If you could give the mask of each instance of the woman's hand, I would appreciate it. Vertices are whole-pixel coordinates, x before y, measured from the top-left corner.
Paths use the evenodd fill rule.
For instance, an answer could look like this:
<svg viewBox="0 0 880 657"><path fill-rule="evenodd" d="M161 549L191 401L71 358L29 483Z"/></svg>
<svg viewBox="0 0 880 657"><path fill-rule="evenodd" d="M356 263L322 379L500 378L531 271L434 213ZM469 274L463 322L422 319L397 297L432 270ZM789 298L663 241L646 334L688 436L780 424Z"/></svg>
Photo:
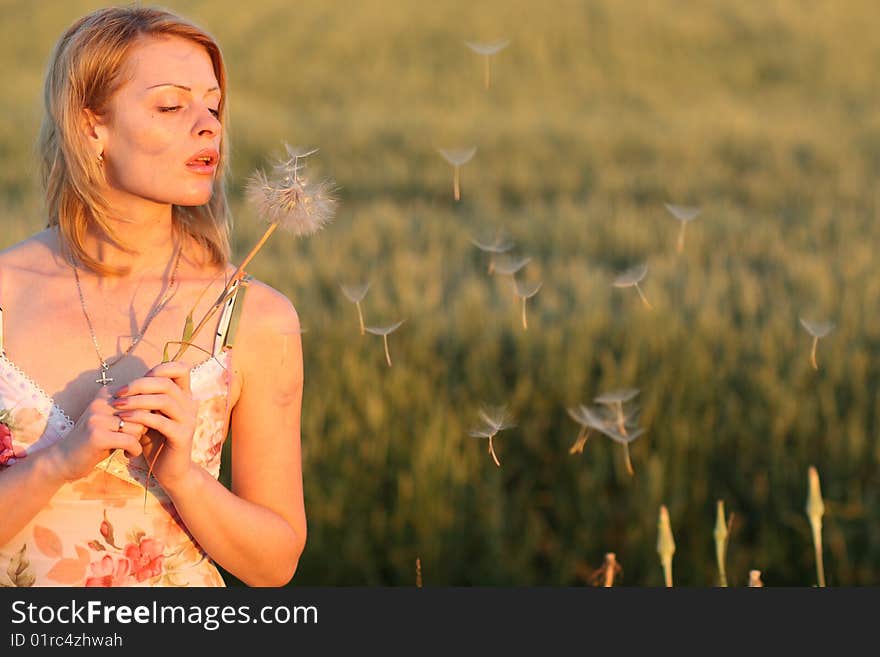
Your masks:
<svg viewBox="0 0 880 657"><path fill-rule="evenodd" d="M197 420L198 404L192 397L190 385L190 366L180 362L171 361L157 366L119 390L112 404L118 414L126 423L130 421L153 430L146 433L141 441L144 456L148 464L153 464L152 472L161 486L170 494L190 477L194 465L191 458L192 442Z"/></svg>
<svg viewBox="0 0 880 657"><path fill-rule="evenodd" d="M123 449L130 459L142 454L142 446L140 440L148 428L134 420L121 422L111 403L112 399L108 388L103 386L82 414L68 436L52 445L52 462L59 477L66 482L73 481L86 476L115 449Z"/></svg>

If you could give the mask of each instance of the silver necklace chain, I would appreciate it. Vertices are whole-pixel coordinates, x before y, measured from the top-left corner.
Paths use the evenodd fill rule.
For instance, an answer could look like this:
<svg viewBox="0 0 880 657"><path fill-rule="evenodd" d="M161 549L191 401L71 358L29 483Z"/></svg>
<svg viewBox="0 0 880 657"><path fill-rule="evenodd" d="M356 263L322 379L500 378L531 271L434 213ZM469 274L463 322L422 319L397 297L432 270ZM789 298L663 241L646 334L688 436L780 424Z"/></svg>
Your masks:
<svg viewBox="0 0 880 657"><path fill-rule="evenodd" d="M182 249L179 249L169 285L168 291L165 295L147 316L143 327L134 338L125 352L109 361L105 360L101 352L94 328L88 313L76 265L73 268L79 297L84 316L86 320L94 347L100 363L100 377L94 382L104 385L115 380L107 376L109 369L132 352L144 336L151 322L161 311L176 291L177 274L181 258Z"/></svg>

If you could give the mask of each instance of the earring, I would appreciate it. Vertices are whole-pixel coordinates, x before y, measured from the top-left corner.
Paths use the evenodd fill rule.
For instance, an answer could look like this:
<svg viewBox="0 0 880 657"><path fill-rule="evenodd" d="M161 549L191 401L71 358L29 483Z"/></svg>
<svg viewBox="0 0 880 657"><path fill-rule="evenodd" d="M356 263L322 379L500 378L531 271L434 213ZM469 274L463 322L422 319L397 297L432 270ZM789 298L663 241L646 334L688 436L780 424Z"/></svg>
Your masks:
<svg viewBox="0 0 880 657"><path fill-rule="evenodd" d="M102 151L97 157L97 161L99 165L103 165L104 161L104 155Z"/></svg>

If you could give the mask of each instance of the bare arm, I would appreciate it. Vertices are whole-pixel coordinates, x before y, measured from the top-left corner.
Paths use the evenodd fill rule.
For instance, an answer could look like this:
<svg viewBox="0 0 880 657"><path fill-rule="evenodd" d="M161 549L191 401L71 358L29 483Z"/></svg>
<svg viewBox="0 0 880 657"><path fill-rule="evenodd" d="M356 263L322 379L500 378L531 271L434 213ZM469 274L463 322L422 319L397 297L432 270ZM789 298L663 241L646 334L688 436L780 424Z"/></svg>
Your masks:
<svg viewBox="0 0 880 657"><path fill-rule="evenodd" d="M0 469L0 500L15 500L4 505L3 521L0 525L0 545L4 545L42 510L65 483L84 477L115 448L122 448L131 457L141 454L139 439L144 427L134 422L125 427L124 433L118 432L118 419L109 403L110 396L107 388L102 386L68 436L52 445L18 460L14 465Z"/></svg>
<svg viewBox="0 0 880 657"><path fill-rule="evenodd" d="M170 497L188 530L215 562L247 584L254 586L283 586L293 577L306 540L306 521L303 498L300 445L300 419L303 381L302 352L298 317L290 301L272 289L253 283L243 310L233 358L241 375L241 392L232 413L232 491L228 490L205 471L189 461L184 466L181 453L177 470L170 462L176 457L172 440L160 454L154 473ZM143 423L149 426L152 418L145 418ZM170 455L169 464L159 463Z"/></svg>

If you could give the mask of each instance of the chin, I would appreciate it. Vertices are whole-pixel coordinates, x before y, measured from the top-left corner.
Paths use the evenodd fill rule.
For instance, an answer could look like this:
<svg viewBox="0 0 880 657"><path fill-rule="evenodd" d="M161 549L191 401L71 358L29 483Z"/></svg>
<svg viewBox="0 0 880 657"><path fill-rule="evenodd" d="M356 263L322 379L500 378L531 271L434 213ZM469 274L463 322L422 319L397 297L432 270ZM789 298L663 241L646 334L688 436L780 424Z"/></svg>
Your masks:
<svg viewBox="0 0 880 657"><path fill-rule="evenodd" d="M201 206L207 204L211 199L213 195L213 188L206 191L200 191L196 193L192 193L181 195L172 202L177 206L194 207Z"/></svg>

